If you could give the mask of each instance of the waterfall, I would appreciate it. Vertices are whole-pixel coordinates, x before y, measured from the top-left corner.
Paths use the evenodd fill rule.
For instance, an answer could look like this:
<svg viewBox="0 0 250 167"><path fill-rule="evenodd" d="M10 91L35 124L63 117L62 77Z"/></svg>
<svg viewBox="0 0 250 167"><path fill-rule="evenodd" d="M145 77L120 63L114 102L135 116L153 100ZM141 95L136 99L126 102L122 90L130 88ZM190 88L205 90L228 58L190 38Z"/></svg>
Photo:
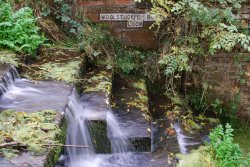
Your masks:
<svg viewBox="0 0 250 167"><path fill-rule="evenodd" d="M15 67L16 66L11 66L8 72L2 77L2 81L0 83L0 93L1 95L8 90L14 85L14 82L16 78L20 78L19 74Z"/></svg>
<svg viewBox="0 0 250 167"><path fill-rule="evenodd" d="M104 100L97 96L87 95L83 95L81 98L74 89L72 94L69 99L68 106L65 113L68 125L66 145L75 145L86 146L90 147L86 149L78 148L67 148L66 151L67 160L64 162L64 166L73 167L102 167L107 162L104 157L95 153L94 142L90 135L88 122L92 120L104 120L107 125L107 135L110 141L111 145L111 154L119 154L119 161L124 163L124 155L121 154L128 152L129 147L131 147L128 140L125 136L126 136L126 132L122 131L120 127L119 123L113 112L105 107L100 107ZM112 164L107 164L107 167L111 165Z"/></svg>
<svg viewBox="0 0 250 167"><path fill-rule="evenodd" d="M175 123L174 126L174 127L176 134L178 142L180 148L180 152L183 154L187 154L188 152L187 146L189 146L201 144L201 142L197 142L197 141L195 142L191 140L195 140L193 138L188 136L184 135L179 125L180 124Z"/></svg>
<svg viewBox="0 0 250 167"><path fill-rule="evenodd" d="M112 153L121 153L128 152L129 148L131 146L127 138L126 137L126 132L122 131L119 125L119 123L115 116L113 115L111 111L109 111L107 115L107 120L108 132L108 136L110 140L111 144Z"/></svg>

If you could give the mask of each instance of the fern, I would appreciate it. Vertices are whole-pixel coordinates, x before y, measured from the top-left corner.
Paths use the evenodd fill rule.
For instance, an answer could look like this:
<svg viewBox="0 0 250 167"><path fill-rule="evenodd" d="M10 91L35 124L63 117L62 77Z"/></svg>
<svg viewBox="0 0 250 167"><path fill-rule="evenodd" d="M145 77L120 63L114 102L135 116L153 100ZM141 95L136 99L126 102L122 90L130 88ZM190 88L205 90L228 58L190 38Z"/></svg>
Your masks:
<svg viewBox="0 0 250 167"><path fill-rule="evenodd" d="M26 53L31 55L35 55L36 49L45 41L45 37L38 34L39 29L36 24L36 18L34 17L31 9L27 7L22 8L15 12L12 10L11 5L7 3L1 2L0 5L0 47L5 48L7 48L17 52Z"/></svg>

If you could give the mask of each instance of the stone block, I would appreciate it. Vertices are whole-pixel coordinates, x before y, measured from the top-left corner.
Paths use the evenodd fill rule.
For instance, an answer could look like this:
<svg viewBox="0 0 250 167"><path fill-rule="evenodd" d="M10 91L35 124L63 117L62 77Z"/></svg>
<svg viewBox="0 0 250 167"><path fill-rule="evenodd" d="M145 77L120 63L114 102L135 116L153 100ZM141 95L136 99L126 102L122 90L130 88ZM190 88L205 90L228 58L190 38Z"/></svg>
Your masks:
<svg viewBox="0 0 250 167"><path fill-rule="evenodd" d="M105 120L88 120L87 123L89 131L94 147L96 153L100 153L104 154L111 153L111 145L110 141L108 137L107 128L107 124Z"/></svg>

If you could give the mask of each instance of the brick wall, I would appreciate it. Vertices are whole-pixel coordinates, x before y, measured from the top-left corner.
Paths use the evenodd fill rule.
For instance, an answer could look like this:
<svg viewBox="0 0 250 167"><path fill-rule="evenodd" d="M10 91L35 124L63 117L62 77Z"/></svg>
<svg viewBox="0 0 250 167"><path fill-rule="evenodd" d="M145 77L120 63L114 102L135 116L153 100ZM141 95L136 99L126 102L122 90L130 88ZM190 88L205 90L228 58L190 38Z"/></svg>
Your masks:
<svg viewBox="0 0 250 167"><path fill-rule="evenodd" d="M88 19L94 22L98 23L102 22L100 20L100 14L115 13L130 13L141 14L148 13L150 9L150 4L147 0L142 4L138 4L136 3L132 0L96 0L92 1L88 0L79 0L78 3L83 9L84 12ZM157 40L156 38L153 30L149 30L149 28L152 22L144 22L144 26L141 28L127 28L127 21L104 21L109 25L112 35L113 35L120 40L123 41L129 45L138 46L151 49L155 49L157 46Z"/></svg>
<svg viewBox="0 0 250 167"><path fill-rule="evenodd" d="M238 50L237 53L220 53L213 56L210 56L206 58L197 60L194 64L194 74L192 75L193 83L196 85L200 85L199 81L206 82L211 86L209 89L209 94L208 98L213 100L217 97L219 97L227 104L229 100L232 100L238 92L240 96L240 108L239 115L244 117L248 116L248 112L250 112L250 53L246 53L246 51ZM250 30L250 0L248 0L244 5L241 11L242 28Z"/></svg>
<svg viewBox="0 0 250 167"><path fill-rule="evenodd" d="M224 104L228 104L229 101L234 99L239 93L240 97L240 107L239 116L246 117L250 106L250 53L241 53L237 54L231 53L219 53L219 54L202 59L197 60L194 64L194 72L192 75L193 83L197 86L202 84L200 83L206 83L209 85L208 92L208 97L212 102L215 98L219 97L224 103Z"/></svg>

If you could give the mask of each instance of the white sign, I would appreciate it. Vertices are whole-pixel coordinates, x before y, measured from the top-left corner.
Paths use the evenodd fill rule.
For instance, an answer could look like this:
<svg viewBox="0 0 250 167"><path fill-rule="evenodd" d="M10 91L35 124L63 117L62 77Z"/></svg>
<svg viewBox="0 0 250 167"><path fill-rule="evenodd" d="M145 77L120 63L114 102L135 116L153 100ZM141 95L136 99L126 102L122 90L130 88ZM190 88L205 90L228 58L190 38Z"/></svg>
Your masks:
<svg viewBox="0 0 250 167"><path fill-rule="evenodd" d="M112 13L108 14L100 14L100 20L103 21L127 21L132 20L149 21L154 21L154 18L149 14L142 14L126 13Z"/></svg>
<svg viewBox="0 0 250 167"><path fill-rule="evenodd" d="M143 22L149 22L154 21L154 18L149 14L143 14L125 13L111 13L107 14L100 14L100 21L126 21L127 23L127 27L130 28L134 28L143 27Z"/></svg>
<svg viewBox="0 0 250 167"><path fill-rule="evenodd" d="M143 27L143 21L138 21L130 20L128 21L127 22L127 28L139 28Z"/></svg>

